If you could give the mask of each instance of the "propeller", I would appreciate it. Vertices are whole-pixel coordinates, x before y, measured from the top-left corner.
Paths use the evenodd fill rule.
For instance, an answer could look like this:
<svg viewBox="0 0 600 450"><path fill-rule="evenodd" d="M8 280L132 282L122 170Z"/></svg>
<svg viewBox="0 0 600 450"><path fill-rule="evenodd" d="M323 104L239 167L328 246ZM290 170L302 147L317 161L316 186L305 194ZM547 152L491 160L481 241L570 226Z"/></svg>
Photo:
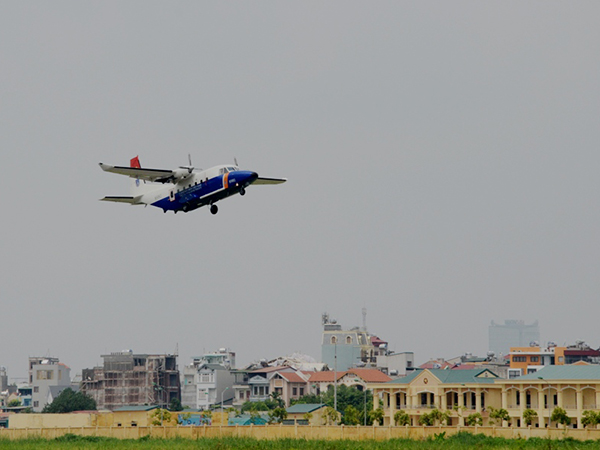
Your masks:
<svg viewBox="0 0 600 450"><path fill-rule="evenodd" d="M236 166L239 167L239 165L237 161L237 159L238 158L234 157L234 161Z"/></svg>
<svg viewBox="0 0 600 450"><path fill-rule="evenodd" d="M187 169L189 174L191 174L194 169L194 168L192 165L191 155L192 154L188 153L188 166L180 166L179 168L183 169Z"/></svg>

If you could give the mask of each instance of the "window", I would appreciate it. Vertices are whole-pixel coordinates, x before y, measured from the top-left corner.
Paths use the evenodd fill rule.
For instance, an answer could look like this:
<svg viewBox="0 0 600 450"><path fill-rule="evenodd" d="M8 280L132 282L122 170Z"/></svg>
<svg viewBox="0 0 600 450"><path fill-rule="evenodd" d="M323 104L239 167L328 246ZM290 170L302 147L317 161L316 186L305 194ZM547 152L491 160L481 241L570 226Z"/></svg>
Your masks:
<svg viewBox="0 0 600 450"><path fill-rule="evenodd" d="M347 336L346 339L346 344L352 344L353 341L351 336Z"/></svg>
<svg viewBox="0 0 600 450"><path fill-rule="evenodd" d="M530 360L532 361L530 362L539 362L539 357L537 356L531 356Z"/></svg>
<svg viewBox="0 0 600 450"><path fill-rule="evenodd" d="M292 395L295 396L297 395L297 389L298 388L294 387L292 389Z"/></svg>
<svg viewBox="0 0 600 450"><path fill-rule="evenodd" d="M304 388L300 387L299 390L299 395L302 396L304 395Z"/></svg>
<svg viewBox="0 0 600 450"><path fill-rule="evenodd" d="M39 380L52 380L53 378L53 371L51 370L38 370L36 375L36 379Z"/></svg>
<svg viewBox="0 0 600 450"><path fill-rule="evenodd" d="M513 362L526 362L526 357L524 356L513 356Z"/></svg>
<svg viewBox="0 0 600 450"><path fill-rule="evenodd" d="M331 339L331 344L337 344L337 338L336 336L332 336Z"/></svg>
<svg viewBox="0 0 600 450"><path fill-rule="evenodd" d="M39 401L34 401L34 407L39 407Z"/></svg>
<svg viewBox="0 0 600 450"><path fill-rule="evenodd" d="M39 391L39 387L38 386L34 386L33 388L33 392L36 393L40 392Z"/></svg>

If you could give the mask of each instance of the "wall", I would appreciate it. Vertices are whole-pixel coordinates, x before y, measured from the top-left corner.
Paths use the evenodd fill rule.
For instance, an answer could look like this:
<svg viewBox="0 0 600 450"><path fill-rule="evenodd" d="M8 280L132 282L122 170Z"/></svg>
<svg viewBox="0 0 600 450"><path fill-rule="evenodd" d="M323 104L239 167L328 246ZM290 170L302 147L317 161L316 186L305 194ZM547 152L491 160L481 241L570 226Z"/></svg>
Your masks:
<svg viewBox="0 0 600 450"><path fill-rule="evenodd" d="M368 440L372 439L383 440L394 438L408 438L422 440L443 433L449 436L461 431L490 436L517 439L540 438L563 439L568 437L578 440L600 440L600 429L561 429L473 427L387 427L303 426L267 425L265 426L205 426L195 427L191 426L177 427L99 427L14 429L0 429L0 439L20 439L38 437L52 439L68 433L84 436L96 436L113 437L121 439L135 439L145 436L157 438L172 438L179 437L193 439L205 437L251 437L259 439L278 439L285 438L334 440L335 439Z"/></svg>

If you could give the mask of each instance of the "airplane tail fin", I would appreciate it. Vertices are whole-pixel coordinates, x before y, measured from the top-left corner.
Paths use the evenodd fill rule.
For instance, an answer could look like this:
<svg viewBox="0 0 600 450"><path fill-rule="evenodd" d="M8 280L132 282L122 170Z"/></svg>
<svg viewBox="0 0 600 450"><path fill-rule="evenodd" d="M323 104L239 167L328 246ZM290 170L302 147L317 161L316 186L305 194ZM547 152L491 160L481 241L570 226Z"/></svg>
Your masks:
<svg viewBox="0 0 600 450"><path fill-rule="evenodd" d="M133 197L139 197L143 194L151 190L156 189L156 186L151 184L146 184L146 181L142 180L138 178L135 179L131 178L130 192ZM141 168L141 166L138 155L130 160L130 168Z"/></svg>

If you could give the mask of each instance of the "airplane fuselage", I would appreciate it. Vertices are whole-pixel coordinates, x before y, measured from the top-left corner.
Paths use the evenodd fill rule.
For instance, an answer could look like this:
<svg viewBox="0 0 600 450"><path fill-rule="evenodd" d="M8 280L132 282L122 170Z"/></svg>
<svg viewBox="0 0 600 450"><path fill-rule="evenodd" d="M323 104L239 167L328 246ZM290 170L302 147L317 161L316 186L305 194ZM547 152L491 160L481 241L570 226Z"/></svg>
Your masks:
<svg viewBox="0 0 600 450"><path fill-rule="evenodd" d="M146 194L142 197L141 202L160 208L165 211L191 211L206 205L210 205L229 196L239 193L243 194L245 189L259 177L256 172L236 170L228 171L227 167L218 166L214 168L199 172L192 172L186 177L174 184L170 183Z"/></svg>

